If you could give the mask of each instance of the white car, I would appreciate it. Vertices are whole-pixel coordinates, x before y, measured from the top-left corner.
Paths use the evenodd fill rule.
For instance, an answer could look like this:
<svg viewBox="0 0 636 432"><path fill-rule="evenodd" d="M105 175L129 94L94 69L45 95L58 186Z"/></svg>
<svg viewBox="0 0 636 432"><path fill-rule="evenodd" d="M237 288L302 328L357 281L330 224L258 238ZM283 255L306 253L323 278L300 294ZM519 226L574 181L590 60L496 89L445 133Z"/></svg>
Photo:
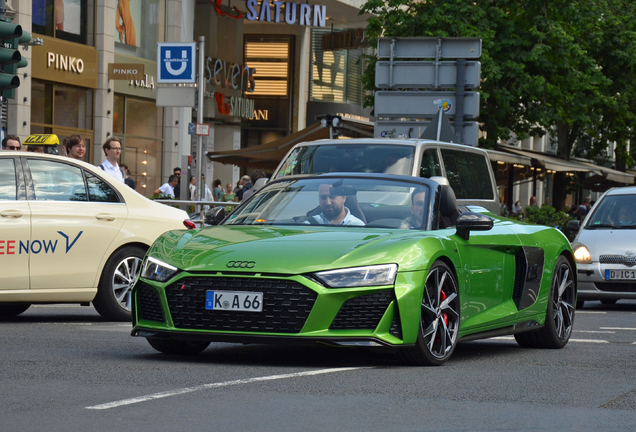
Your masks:
<svg viewBox="0 0 636 432"><path fill-rule="evenodd" d="M0 317L15 316L25 311L31 304L68 303L92 304L106 320L130 321L130 290L137 278L142 260L147 250L157 237L168 230L194 228L186 212L149 200L97 167L66 157L38 153L2 151L0 155L0 306Z"/></svg>
<svg viewBox="0 0 636 432"><path fill-rule="evenodd" d="M571 221L567 228L579 231L571 245L577 261L578 291L577 306L582 307L585 300L599 300L604 304L612 304L621 299L636 299L636 187L612 188L603 194L590 211L579 227L578 221Z"/></svg>

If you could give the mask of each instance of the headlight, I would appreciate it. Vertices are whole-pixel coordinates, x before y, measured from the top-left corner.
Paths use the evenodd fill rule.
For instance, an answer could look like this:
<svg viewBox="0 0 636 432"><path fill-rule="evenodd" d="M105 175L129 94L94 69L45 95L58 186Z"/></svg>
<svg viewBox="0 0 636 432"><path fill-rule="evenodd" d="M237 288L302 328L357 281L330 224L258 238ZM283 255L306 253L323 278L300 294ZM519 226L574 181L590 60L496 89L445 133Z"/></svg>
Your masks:
<svg viewBox="0 0 636 432"><path fill-rule="evenodd" d="M170 279L173 275L177 273L178 269L168 264L151 257L147 257L143 264L141 273L141 277L152 280L160 282L164 282Z"/></svg>
<svg viewBox="0 0 636 432"><path fill-rule="evenodd" d="M315 277L328 286L333 288L360 287L384 285L394 285L398 268L397 264L387 264L381 265L360 267L350 268L320 272L314 274Z"/></svg>
<svg viewBox="0 0 636 432"><path fill-rule="evenodd" d="M575 258L577 262L577 263L584 264L589 264L592 262L591 257L591 255L588 249L583 245L579 245L579 246L575 248L574 253Z"/></svg>

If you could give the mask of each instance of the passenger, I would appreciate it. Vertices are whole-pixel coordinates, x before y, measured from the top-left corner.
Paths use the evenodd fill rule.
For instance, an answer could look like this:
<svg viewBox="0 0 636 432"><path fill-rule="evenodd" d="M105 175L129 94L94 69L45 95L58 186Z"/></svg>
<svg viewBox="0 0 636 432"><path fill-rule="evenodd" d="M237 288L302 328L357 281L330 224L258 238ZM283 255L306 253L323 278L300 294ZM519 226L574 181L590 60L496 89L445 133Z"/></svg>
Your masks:
<svg viewBox="0 0 636 432"><path fill-rule="evenodd" d="M350 210L344 206L347 198L342 187L334 187L328 184L322 184L319 188L319 204L321 213L310 217L304 224L341 225L364 226L364 222L351 214Z"/></svg>
<svg viewBox="0 0 636 432"><path fill-rule="evenodd" d="M401 225L399 229L418 229L422 226L424 218L424 207L426 200L426 191L418 188L413 191L411 197L412 206L411 209L411 215L409 215Z"/></svg>
<svg viewBox="0 0 636 432"><path fill-rule="evenodd" d="M67 156L79 160L83 160L86 152L86 143L85 138L78 134L74 134L69 136L64 139L63 144Z"/></svg>
<svg viewBox="0 0 636 432"><path fill-rule="evenodd" d="M618 224L621 226L625 226L634 225L635 221L634 220L634 213L632 207L628 205L624 205L620 210L619 213Z"/></svg>

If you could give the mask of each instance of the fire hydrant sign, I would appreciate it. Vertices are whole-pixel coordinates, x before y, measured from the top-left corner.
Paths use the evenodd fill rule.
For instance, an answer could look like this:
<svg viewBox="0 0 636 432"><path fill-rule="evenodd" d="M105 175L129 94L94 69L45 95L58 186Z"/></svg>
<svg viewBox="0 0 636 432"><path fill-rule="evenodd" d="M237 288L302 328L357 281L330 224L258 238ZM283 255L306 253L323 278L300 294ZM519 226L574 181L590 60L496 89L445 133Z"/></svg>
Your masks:
<svg viewBox="0 0 636 432"><path fill-rule="evenodd" d="M210 132L210 125L208 124L201 124L189 123L188 126L188 134L190 135L205 136L209 136Z"/></svg>

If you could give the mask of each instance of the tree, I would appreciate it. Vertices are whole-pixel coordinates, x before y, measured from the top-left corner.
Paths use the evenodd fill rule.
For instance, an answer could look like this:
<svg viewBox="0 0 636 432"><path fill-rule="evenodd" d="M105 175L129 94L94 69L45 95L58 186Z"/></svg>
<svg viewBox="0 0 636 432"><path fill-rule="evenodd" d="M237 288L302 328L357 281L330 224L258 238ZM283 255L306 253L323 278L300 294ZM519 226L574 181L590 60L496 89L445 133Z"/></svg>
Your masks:
<svg viewBox="0 0 636 432"><path fill-rule="evenodd" d="M597 152L610 142L617 142L617 160L631 160L625 156L625 144L634 131L627 127L633 119L635 86L633 81L634 61L628 54L633 52L635 6L628 0L546 0L542 1L488 0L369 0L361 10L373 14L367 29L372 44L381 36L478 37L482 39L482 105L479 119L487 138L480 144L491 148L499 140L508 140L513 133L519 139L548 132L557 137L559 158L569 159L575 143L589 143L589 149ZM566 173L556 173L553 202L557 209L563 210L568 183ZM373 89L374 73L373 61L365 73L365 89ZM633 48L625 52L626 41Z"/></svg>

